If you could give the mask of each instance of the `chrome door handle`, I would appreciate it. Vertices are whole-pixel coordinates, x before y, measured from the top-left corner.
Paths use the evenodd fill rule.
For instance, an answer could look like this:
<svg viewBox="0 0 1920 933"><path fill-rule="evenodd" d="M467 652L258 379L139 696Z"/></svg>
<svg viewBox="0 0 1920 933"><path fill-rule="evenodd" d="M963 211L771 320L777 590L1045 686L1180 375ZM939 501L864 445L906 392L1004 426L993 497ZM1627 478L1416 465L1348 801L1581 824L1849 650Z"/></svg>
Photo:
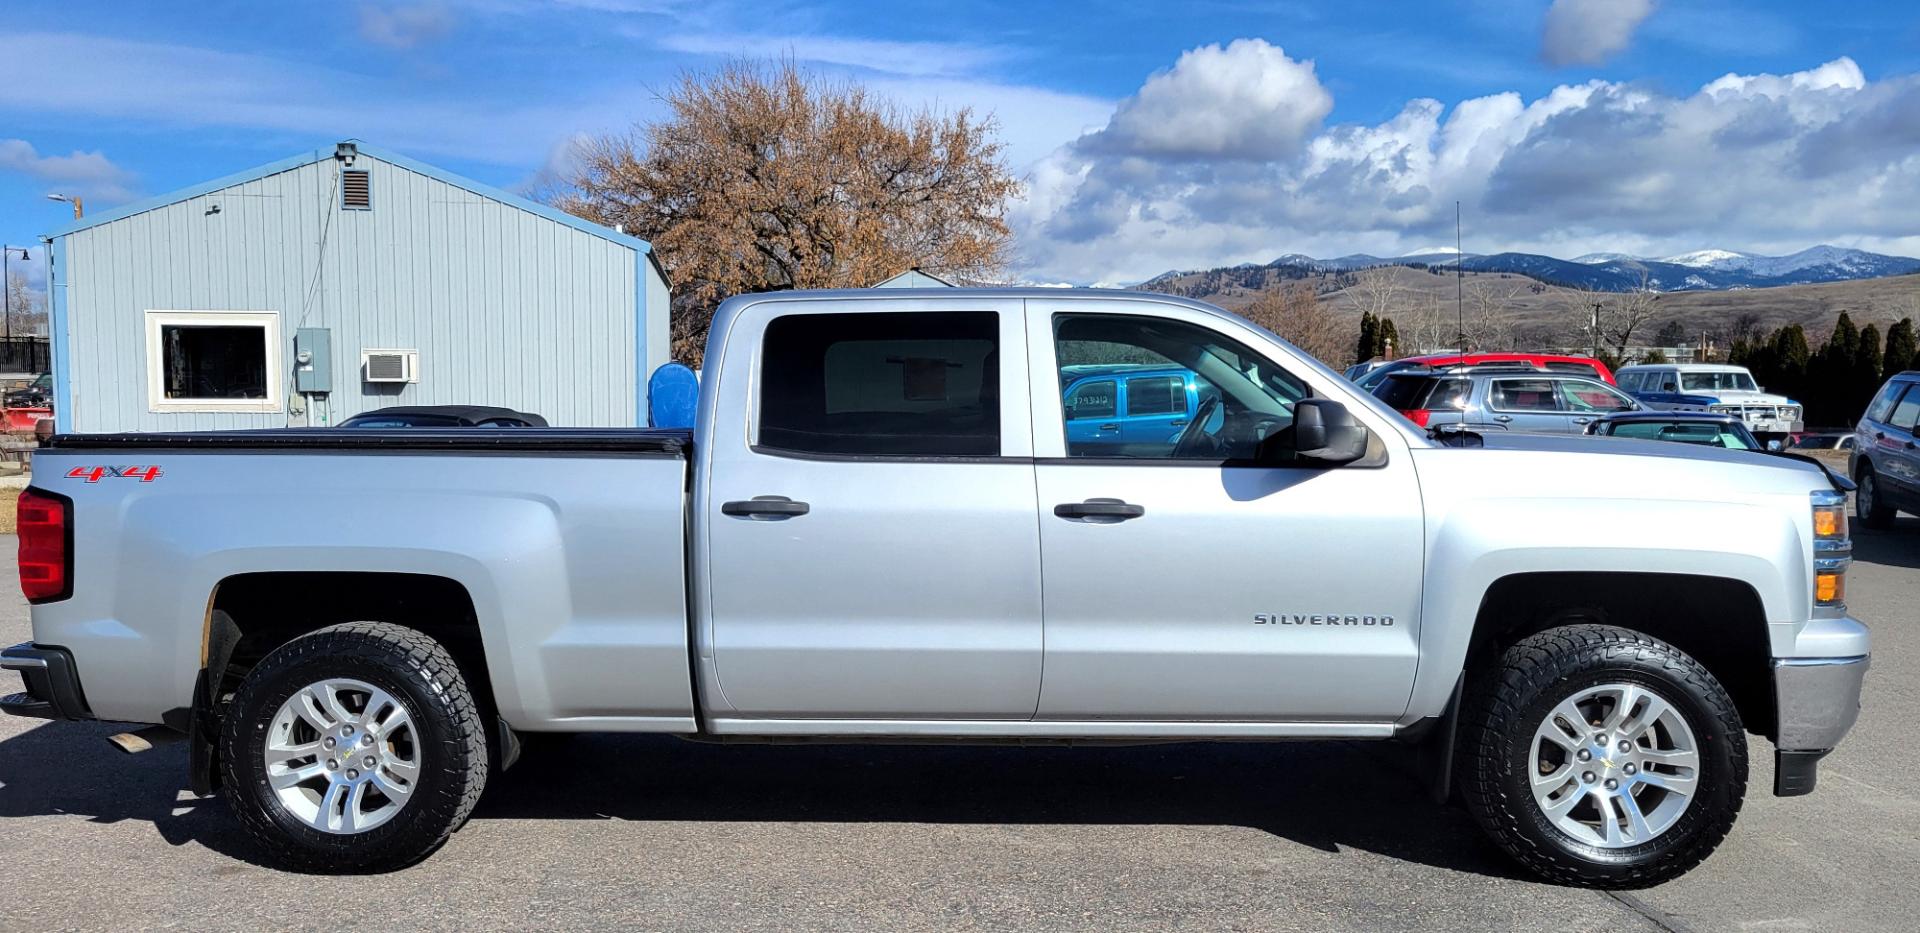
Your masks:
<svg viewBox="0 0 1920 933"><path fill-rule="evenodd" d="M1509 423L1514 419L1510 416L1504 415L1498 415L1493 418L1494 421L1502 423Z"/></svg>
<svg viewBox="0 0 1920 933"><path fill-rule="evenodd" d="M1575 418L1572 423L1580 425L1585 425L1591 423L1592 418Z"/></svg>
<svg viewBox="0 0 1920 933"><path fill-rule="evenodd" d="M1117 431L1120 426L1116 423L1107 423L1099 425L1099 430L1108 431Z"/></svg>
<svg viewBox="0 0 1920 933"><path fill-rule="evenodd" d="M749 500L728 501L721 505L722 514L762 521L783 520L808 514L811 508L807 502L795 501L783 496L759 496Z"/></svg>
<svg viewBox="0 0 1920 933"><path fill-rule="evenodd" d="M1189 421L1185 419L1168 422L1169 426L1175 428L1181 428L1187 425Z"/></svg>

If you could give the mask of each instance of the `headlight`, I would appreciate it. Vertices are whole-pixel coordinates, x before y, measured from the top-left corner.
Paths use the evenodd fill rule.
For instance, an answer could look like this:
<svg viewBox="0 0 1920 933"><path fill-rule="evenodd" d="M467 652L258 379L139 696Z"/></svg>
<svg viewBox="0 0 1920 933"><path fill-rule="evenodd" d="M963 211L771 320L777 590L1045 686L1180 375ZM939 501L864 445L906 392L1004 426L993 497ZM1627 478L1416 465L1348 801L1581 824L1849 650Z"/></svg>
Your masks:
<svg viewBox="0 0 1920 933"><path fill-rule="evenodd" d="M1813 564L1814 574L1814 606L1817 611L1845 612L1845 574L1851 563L1851 547L1845 494L1829 489L1812 491Z"/></svg>

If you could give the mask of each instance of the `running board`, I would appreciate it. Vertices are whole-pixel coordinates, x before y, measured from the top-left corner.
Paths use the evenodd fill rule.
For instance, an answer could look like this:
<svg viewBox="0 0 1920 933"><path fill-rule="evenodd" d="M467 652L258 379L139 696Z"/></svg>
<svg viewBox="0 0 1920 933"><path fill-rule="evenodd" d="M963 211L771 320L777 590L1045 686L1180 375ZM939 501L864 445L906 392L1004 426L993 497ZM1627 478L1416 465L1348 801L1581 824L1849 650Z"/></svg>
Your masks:
<svg viewBox="0 0 1920 933"><path fill-rule="evenodd" d="M942 737L986 740L1036 738L1172 740L1179 741L1301 739L1389 739L1397 733L1392 722L1244 722L1062 721L815 719L806 720L717 718L709 720L707 732L717 735L897 737L907 738Z"/></svg>

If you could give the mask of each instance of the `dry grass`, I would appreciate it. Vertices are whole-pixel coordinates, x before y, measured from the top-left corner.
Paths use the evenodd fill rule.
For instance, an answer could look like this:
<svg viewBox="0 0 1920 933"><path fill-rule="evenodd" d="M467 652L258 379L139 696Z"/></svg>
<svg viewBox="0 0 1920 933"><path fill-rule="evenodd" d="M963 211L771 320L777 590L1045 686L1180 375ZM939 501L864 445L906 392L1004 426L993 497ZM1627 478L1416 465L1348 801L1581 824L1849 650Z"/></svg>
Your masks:
<svg viewBox="0 0 1920 933"><path fill-rule="evenodd" d="M1817 347L1841 311L1847 311L1858 326L1875 323L1884 334L1887 326L1905 316L1920 320L1920 274L1843 282L1742 290L1661 293L1644 331L1647 341L1665 323L1678 320L1692 334L1710 334L1723 347L1738 318L1751 314L1763 331L1799 322ZM1463 277L1466 317L1473 318L1475 289L1494 291L1502 295L1503 313L1512 319L1513 332L1537 343L1562 343L1584 332L1592 303L1617 300L1619 295L1587 293L1550 286L1515 274L1469 273ZM1450 271L1443 274L1395 266L1396 310L1390 312L1401 334L1411 335L1410 320L1423 314L1443 317L1450 335L1456 313L1456 284ZM1291 283L1281 279L1263 290L1236 288L1193 296L1239 312L1253 303L1263 291L1277 291ZM1342 288L1323 292L1320 301L1356 320L1370 299ZM1175 281L1190 288L1201 283L1201 276L1185 276ZM1334 280L1307 279L1327 286Z"/></svg>

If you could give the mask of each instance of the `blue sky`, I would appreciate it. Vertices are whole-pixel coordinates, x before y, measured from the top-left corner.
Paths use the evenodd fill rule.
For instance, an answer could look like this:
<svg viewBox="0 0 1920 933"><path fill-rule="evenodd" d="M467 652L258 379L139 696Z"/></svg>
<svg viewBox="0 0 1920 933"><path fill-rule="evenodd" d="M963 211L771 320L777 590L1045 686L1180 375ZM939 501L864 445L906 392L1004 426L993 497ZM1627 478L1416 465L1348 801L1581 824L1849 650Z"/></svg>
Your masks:
<svg viewBox="0 0 1920 933"><path fill-rule="evenodd" d="M1920 165L1920 79L1920 6L1909 2L1746 3L1626 0L1488 0L1464 4L1220 0L1178 3L919 2L739 3L726 0L410 0L399 2L161 4L12 0L0 20L0 241L28 245L67 216L47 192L81 193L96 208L163 192L355 136L503 187L522 187L564 163L570 138L620 130L660 112L653 95L683 70L710 68L731 55L791 55L819 73L855 77L906 104L990 109L1002 122L1012 167L1031 182L1012 210L1021 276L1086 282L1144 277L1165 268L1271 258L1284 253L1396 252L1444 243L1454 199L1465 201L1472 249L1662 253L1707 246L1782 252L1825 241L1920 255Z"/></svg>

